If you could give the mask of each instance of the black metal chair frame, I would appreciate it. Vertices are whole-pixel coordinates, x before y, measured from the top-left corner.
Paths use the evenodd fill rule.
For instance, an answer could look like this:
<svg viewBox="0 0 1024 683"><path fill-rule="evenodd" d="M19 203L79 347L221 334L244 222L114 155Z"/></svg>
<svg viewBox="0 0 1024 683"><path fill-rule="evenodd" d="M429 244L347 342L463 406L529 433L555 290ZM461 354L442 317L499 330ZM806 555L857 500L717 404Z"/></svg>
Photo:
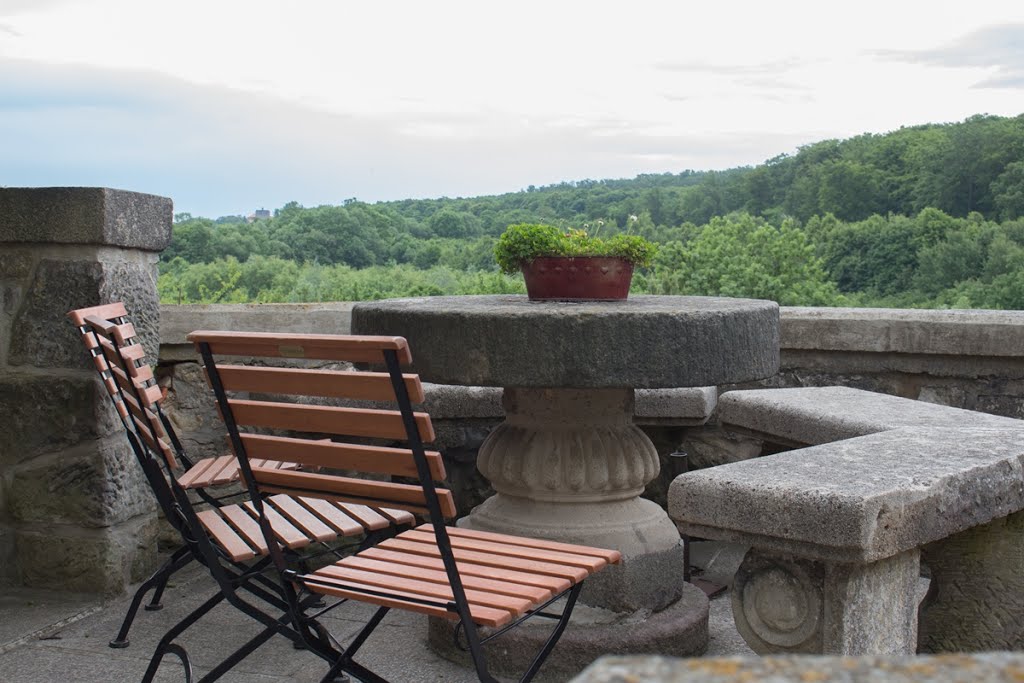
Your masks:
<svg viewBox="0 0 1024 683"><path fill-rule="evenodd" d="M220 563L216 550L203 533L185 492L170 484L177 508L187 529L196 536L189 541L193 553L209 568L220 588L219 592L168 631L157 647L143 681L147 683L152 680L163 657L170 653L180 658L185 666L187 680L191 681L191 668L186 651L174 640L214 606L224 599L265 626L263 631L232 654L201 680L213 681L277 632L324 659L331 666L321 681L328 682L344 672L366 682L387 683L384 678L354 661L354 657L391 608L382 605L347 646L342 648L319 621L319 617L338 606L340 602L314 612L309 611L323 595L310 589L316 586L318 580L290 564L272 529L236 423L208 343L199 343L199 350L242 472L242 476L270 552L268 559L278 571L279 585L271 592L255 588ZM445 525L437 493L414 416L412 405L402 374L398 354L392 350L383 350L386 365L401 414L409 448L412 452L446 574L454 599L442 602L425 598L419 602L456 614L459 622L454 634L457 644L462 633L480 681L497 682L488 671L483 644L535 616L557 620L552 632L520 680L530 681L548 657L567 625L583 583L578 583L483 639L472 617ZM238 587L245 588L278 611L278 616L263 611L241 598ZM553 614L544 610L561 597L567 597L561 613ZM395 597L383 588L379 591L353 587L356 592L383 597ZM400 600L416 601L403 594Z"/></svg>

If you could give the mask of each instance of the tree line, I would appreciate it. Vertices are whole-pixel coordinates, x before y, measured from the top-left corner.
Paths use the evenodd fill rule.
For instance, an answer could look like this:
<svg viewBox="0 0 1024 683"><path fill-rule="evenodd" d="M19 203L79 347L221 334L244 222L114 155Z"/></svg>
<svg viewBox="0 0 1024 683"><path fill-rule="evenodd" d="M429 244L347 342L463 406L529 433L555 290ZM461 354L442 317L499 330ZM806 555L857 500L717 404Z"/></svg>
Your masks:
<svg viewBox="0 0 1024 683"><path fill-rule="evenodd" d="M305 208L293 202L277 210L270 219L247 223L241 217L201 218L177 214L172 245L162 254L160 289L164 301L324 301L427 294L521 292L521 281L498 274L491 250L498 234L511 222L546 222L607 234L629 230L662 244L654 265L636 276L636 292L770 297L784 304L1024 308L1024 130L1024 115L1012 118L976 116L959 123L907 127L891 133L819 142L752 168L643 175L628 180L576 181L495 196L368 203L348 199L340 205Z"/></svg>

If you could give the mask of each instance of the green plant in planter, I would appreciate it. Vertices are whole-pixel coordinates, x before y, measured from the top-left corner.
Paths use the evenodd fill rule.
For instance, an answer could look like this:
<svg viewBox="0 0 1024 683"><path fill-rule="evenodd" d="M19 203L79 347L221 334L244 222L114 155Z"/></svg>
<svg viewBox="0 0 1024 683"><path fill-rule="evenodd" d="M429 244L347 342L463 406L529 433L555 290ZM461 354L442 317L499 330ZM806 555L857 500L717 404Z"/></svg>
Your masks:
<svg viewBox="0 0 1024 683"><path fill-rule="evenodd" d="M518 273L522 265L540 257L615 257L624 259L639 267L649 266L658 246L637 235L618 234L606 239L591 235L581 229L570 229L567 233L552 225L520 223L509 225L499 239L495 247L496 261L503 272L510 274Z"/></svg>

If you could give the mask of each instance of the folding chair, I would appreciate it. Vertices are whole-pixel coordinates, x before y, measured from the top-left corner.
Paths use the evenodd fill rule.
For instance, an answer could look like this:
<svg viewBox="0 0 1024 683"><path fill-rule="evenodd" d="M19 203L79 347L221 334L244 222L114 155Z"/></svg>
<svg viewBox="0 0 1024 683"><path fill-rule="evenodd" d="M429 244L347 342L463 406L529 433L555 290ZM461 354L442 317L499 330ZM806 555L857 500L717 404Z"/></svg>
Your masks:
<svg viewBox="0 0 1024 683"><path fill-rule="evenodd" d="M345 672L365 682L385 680L353 659L390 609L402 609L456 621L456 637L464 638L480 681L494 681L487 668L483 644L534 616L556 619L550 636L520 680L528 681L536 674L566 627L585 578L620 558L619 552L445 526L456 510L451 492L435 485L446 476L440 454L423 449L435 437L428 414L413 411L412 403L424 400L418 376L402 373L401 366L412 361L404 338L194 331L189 335L203 361L272 560L279 573L288 614L275 620L277 631L303 644L330 664L323 682ZM284 494L322 500L324 504L386 506L411 512L427 521L315 571L297 569L286 561L279 538L271 531L272 509L267 499ZM337 643L307 606L321 595L373 604L378 609L346 648ZM229 357L296 358L384 365L387 372L244 366L228 363ZM329 472L273 469L260 465L260 459L275 459L309 467L365 472L379 479L353 478ZM324 397L373 401L373 408L325 405ZM185 627L173 628L154 655L153 668ZM359 443L325 442L321 435L351 438ZM287 430L292 436L269 436L267 430ZM400 478L405 484L379 480L380 475ZM564 596L560 613L547 612ZM259 617L271 629L272 614Z"/></svg>
<svg viewBox="0 0 1024 683"><path fill-rule="evenodd" d="M68 315L76 326L120 418L135 455L167 519L181 532L195 535L181 517L170 482L183 491L191 491L210 508L196 512L196 519L225 559L237 565L269 553L252 506L227 501L244 494L244 490L217 498L203 488L238 481L238 462L234 455L191 461L161 407L162 395L122 302L71 311ZM320 500L295 499L281 495L270 499L273 528L294 560L300 550L312 546L319 548L342 537L359 536L415 521L411 514L396 510L387 512L356 508L342 509L324 505ZM198 556L196 548L185 543L137 589L116 638L108 644L116 649L129 646L128 632L147 591L154 590L146 610L157 610L169 577ZM265 460L259 463L263 468L295 468L295 464ZM184 468L177 478L172 473Z"/></svg>

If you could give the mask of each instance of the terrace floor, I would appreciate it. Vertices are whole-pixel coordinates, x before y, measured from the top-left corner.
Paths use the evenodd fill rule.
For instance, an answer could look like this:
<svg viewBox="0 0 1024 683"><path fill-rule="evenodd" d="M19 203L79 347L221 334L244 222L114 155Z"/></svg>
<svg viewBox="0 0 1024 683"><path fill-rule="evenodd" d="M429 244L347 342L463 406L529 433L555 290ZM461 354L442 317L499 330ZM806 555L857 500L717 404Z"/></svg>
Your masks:
<svg viewBox="0 0 1024 683"><path fill-rule="evenodd" d="M202 567L192 566L178 573L165 594L163 611L153 612L140 611L132 628L130 648L112 649L106 644L116 633L131 598L130 594L104 604L94 597L27 589L5 589L0 598L0 680L21 683L50 683L54 681L74 681L78 683L104 683L140 680L160 637L171 625L215 593L214 584ZM437 657L426 646L426 618L393 611L361 650L360 661L394 681L441 681L456 683L477 681L472 670ZM190 654L197 678L260 630L255 622L228 605L220 605L202 619L180 638ZM271 640L220 680L226 683L316 682L327 670L323 661L307 652L295 650L283 637ZM711 600L709 657L751 653L734 629L728 593ZM347 605L324 618L336 638L354 634L361 625L352 610L369 609L359 605ZM184 682L183 668L174 656L165 659L156 678L160 683Z"/></svg>

